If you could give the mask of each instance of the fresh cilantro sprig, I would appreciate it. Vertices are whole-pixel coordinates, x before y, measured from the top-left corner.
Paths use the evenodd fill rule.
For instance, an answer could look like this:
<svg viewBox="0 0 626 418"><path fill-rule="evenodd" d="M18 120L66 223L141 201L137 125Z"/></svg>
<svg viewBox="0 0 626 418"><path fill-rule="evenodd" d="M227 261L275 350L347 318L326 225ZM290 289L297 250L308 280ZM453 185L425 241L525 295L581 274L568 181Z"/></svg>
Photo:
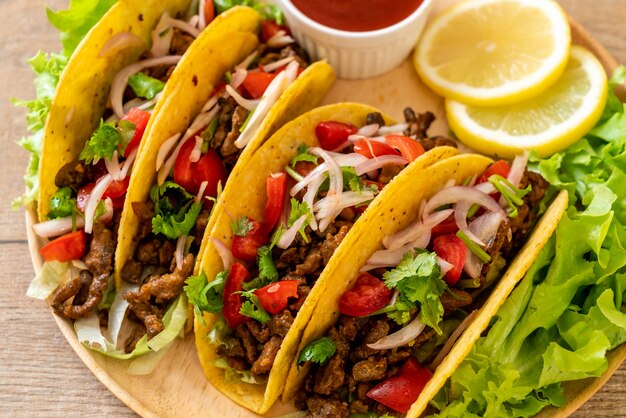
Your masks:
<svg viewBox="0 0 626 418"><path fill-rule="evenodd" d="M313 341L303 348L299 355L297 362L298 365L308 361L322 365L336 353L336 344L330 337L323 337Z"/></svg>
<svg viewBox="0 0 626 418"><path fill-rule="evenodd" d="M232 231L235 236L244 237L253 229L253 225L247 216L244 215L232 221L231 226Z"/></svg>
<svg viewBox="0 0 626 418"><path fill-rule="evenodd" d="M305 232L306 227L310 224L313 216L311 210L306 202L299 203L295 198L291 198L290 202L291 204L291 209L288 220L288 227L292 227L299 218L305 216L305 221L302 225L298 230L304 241L308 243L309 239Z"/></svg>
<svg viewBox="0 0 626 418"><path fill-rule="evenodd" d="M438 334L442 333L439 325L444 311L440 298L446 288L440 269L437 263L437 253L418 250L414 256L412 252L406 253L396 268L386 272L383 276L386 285L391 289L397 289L399 293L395 305L396 311L388 313L389 317L401 324L407 323L410 319L412 310L418 307L420 308L420 321L434 329Z"/></svg>
<svg viewBox="0 0 626 418"><path fill-rule="evenodd" d="M116 123L112 122L105 123L101 121L100 125L89 140L88 140L80 154L79 158L83 160L88 164L96 163L103 158L111 159L116 149L122 155L126 147L134 135L135 130L135 126L132 122L126 121L121 121L116 127Z"/></svg>
<svg viewBox="0 0 626 418"><path fill-rule="evenodd" d="M72 197L72 189L69 187L61 187L50 199L50 211L48 214L48 219L63 218L72 215L73 209L76 204L76 199Z"/></svg>
<svg viewBox="0 0 626 418"><path fill-rule="evenodd" d="M195 224L196 220L202 209L202 203L193 201L194 196L190 195L182 187L171 181L167 181L162 186L153 186L150 192L151 199L155 204L155 215L152 220L152 229L155 234L162 234L171 239L176 239L184 235L188 235Z"/></svg>
<svg viewBox="0 0 626 418"><path fill-rule="evenodd" d="M293 167L299 162L310 162L318 165L318 157L308 153L308 148L306 144L301 144L298 148L298 153L290 162L290 166Z"/></svg>
<svg viewBox="0 0 626 418"><path fill-rule="evenodd" d="M185 282L184 291L186 292L189 302L193 304L196 316L203 325L206 325L203 316L203 312L210 312L216 314L222 311L223 307L222 294L229 271L227 270L219 273L214 280L209 283L205 272L203 270L198 276L190 276Z"/></svg>
<svg viewBox="0 0 626 418"><path fill-rule="evenodd" d="M243 298L247 299L242 305L240 312L243 315L249 317L258 321L264 324L270 320L270 316L268 312L262 307L258 298L252 291L243 291L239 292Z"/></svg>

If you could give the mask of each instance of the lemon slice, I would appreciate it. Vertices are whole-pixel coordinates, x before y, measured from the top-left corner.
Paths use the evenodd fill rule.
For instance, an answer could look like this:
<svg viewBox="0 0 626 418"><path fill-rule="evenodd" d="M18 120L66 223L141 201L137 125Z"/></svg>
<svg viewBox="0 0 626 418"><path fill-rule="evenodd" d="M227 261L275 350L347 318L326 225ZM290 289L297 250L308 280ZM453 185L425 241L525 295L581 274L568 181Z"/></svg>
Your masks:
<svg viewBox="0 0 626 418"><path fill-rule="evenodd" d="M483 153L505 157L512 157L524 150L536 150L540 156L546 156L565 148L575 142L591 130L602 114L607 97L608 88L606 74L602 66L592 53L579 46L572 46L571 56L563 76L547 91L535 98L517 104L490 108L473 107L451 100L446 100L446 111L449 125L463 143Z"/></svg>
<svg viewBox="0 0 626 418"><path fill-rule="evenodd" d="M445 11L434 20L424 33L414 55L415 68L425 83L433 90L442 96L474 105L489 106L515 103L535 96L544 91L562 75L568 60L571 38L567 17L558 4L551 0L466 0Z"/></svg>

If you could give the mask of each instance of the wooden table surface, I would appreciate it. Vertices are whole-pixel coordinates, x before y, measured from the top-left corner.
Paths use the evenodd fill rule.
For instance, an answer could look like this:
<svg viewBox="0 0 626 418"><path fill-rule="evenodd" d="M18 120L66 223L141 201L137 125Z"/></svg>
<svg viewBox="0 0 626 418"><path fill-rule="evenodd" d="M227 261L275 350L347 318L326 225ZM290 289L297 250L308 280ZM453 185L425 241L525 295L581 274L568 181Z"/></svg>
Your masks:
<svg viewBox="0 0 626 418"><path fill-rule="evenodd" d="M46 20L43 0L0 0L0 16L4 23L0 24L0 127L0 168L3 181L0 181L0 266L2 281L0 296L0 416L88 417L97 416L131 417L136 415L109 392L78 359L60 333L43 302L26 298L25 292L33 275L26 242L23 212L11 210L11 200L23 190L22 175L29 156L13 143L25 134L24 111L16 109L10 104L10 97L31 98L34 93L31 72L24 62L38 50L55 51L60 49L56 33ZM620 63L626 62L626 0L559 0L566 10L595 36ZM598 393L573 416L577 417L605 417L626 416L626 365L624 365ZM46 4L55 9L64 8L69 0L46 0Z"/></svg>

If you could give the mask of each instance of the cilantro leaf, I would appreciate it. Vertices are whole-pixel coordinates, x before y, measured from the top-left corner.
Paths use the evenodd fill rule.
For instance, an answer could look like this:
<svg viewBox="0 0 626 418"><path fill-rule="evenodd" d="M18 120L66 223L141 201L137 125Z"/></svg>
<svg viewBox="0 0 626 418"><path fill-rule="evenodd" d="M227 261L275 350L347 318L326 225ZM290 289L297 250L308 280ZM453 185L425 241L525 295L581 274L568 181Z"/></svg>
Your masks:
<svg viewBox="0 0 626 418"><path fill-rule="evenodd" d="M102 158L112 158L114 152L122 140L122 138L114 123L104 123L102 120L99 127L94 133L90 139L88 140L80 154L79 158L83 160L88 164L97 163Z"/></svg>
<svg viewBox="0 0 626 418"><path fill-rule="evenodd" d="M437 263L437 255L433 252L418 251L415 256L410 252L404 255L403 259L395 269L386 272L382 278L390 289L397 289L399 293L396 305L397 311L409 311L419 306L420 310L420 321L434 329L440 334L441 330L439 324L443 315L443 308L440 298L447 287L442 279L441 271ZM409 316L397 312L392 315L392 319L408 322Z"/></svg>
<svg viewBox="0 0 626 418"><path fill-rule="evenodd" d="M120 144L120 151L125 152L126 148L131 141L135 134L136 129L136 125L130 121L124 120L120 120L117 125L117 129L120 135L121 140L119 146Z"/></svg>
<svg viewBox="0 0 626 418"><path fill-rule="evenodd" d="M71 215L73 210L73 206L77 201L71 197L72 193L72 189L69 187L61 187L50 199L50 211L48 214L49 219L61 218L66 217Z"/></svg>
<svg viewBox="0 0 626 418"><path fill-rule="evenodd" d="M330 337L322 337L310 343L300 352L297 363L299 365L308 361L322 365L336 353L336 344Z"/></svg>
<svg viewBox="0 0 626 418"><path fill-rule="evenodd" d="M175 239L184 235L188 235L195 224L195 222L202 209L202 202L193 202L194 196L186 192L185 189L173 182L169 181L160 186L153 186L150 192L150 196L155 205L155 215L152 220L152 228L154 233L160 233L171 239Z"/></svg>
<svg viewBox="0 0 626 418"><path fill-rule="evenodd" d="M194 310L198 319L204 324L203 312L210 312L216 314L222 311L223 307L222 295L224 287L229 270L218 273L214 280L209 283L205 272L203 271L197 276L190 276L185 282L184 290L186 293L190 303L194 304Z"/></svg>
<svg viewBox="0 0 626 418"><path fill-rule="evenodd" d="M308 153L308 148L305 144L301 144L298 148L298 154L291 160L290 165L291 167L295 167L296 164L301 161L315 163L313 164L318 165L318 157Z"/></svg>
<svg viewBox="0 0 626 418"><path fill-rule="evenodd" d="M307 216L305 221L298 231L306 243L310 241L305 232L306 227L310 224L313 215L307 203L305 202L299 203L295 198L291 198L291 209L290 214L288 220L288 227L290 227L299 219L303 216Z"/></svg>
<svg viewBox="0 0 626 418"><path fill-rule="evenodd" d="M274 263L272 256L272 246L261 246L257 251L257 262L259 269L259 276L260 278L269 280L271 282L275 282L278 278L278 272Z"/></svg>
<svg viewBox="0 0 626 418"><path fill-rule="evenodd" d="M152 99L165 88L165 83L155 78L149 76L141 72L139 72L129 77L128 83L138 97L143 98L150 100Z"/></svg>
<svg viewBox="0 0 626 418"><path fill-rule="evenodd" d="M231 228L235 236L245 237L253 228L253 224L252 223L247 216L244 215L234 220L231 224Z"/></svg>
<svg viewBox="0 0 626 418"><path fill-rule="evenodd" d="M262 307L258 298L253 292L241 292L242 297L249 299L242 304L240 311L241 315L247 316L260 322L264 324L270 320L270 316L266 310Z"/></svg>

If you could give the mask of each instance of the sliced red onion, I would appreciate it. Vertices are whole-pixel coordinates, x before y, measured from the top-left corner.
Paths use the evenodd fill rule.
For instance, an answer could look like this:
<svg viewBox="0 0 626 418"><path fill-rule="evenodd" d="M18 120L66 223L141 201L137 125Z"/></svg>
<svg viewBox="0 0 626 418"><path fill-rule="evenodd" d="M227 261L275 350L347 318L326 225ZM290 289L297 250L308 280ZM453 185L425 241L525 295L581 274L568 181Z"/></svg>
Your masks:
<svg viewBox="0 0 626 418"><path fill-rule="evenodd" d="M200 185L199 190L197 194L194 199L194 202L197 203L201 201L208 184L208 181L203 181Z"/></svg>
<svg viewBox="0 0 626 418"><path fill-rule="evenodd" d="M120 181L126 178L129 172L133 165L135 160L138 153L138 147L134 149L133 149L122 165L118 178L114 179Z"/></svg>
<svg viewBox="0 0 626 418"><path fill-rule="evenodd" d="M289 84L293 83L295 81L298 76L299 66L298 62L295 60L288 64L284 72L286 74Z"/></svg>
<svg viewBox="0 0 626 418"><path fill-rule="evenodd" d="M348 136L348 141L351 143L361 140L367 139L376 142L386 143L385 138L384 136L365 136L358 133Z"/></svg>
<svg viewBox="0 0 626 418"><path fill-rule="evenodd" d="M367 262L368 265L375 266L375 268L382 267L394 267L398 265L401 261L403 257L407 252L411 251L415 248L413 243L409 243L401 247L394 250L385 249L374 252L370 257Z"/></svg>
<svg viewBox="0 0 626 418"><path fill-rule="evenodd" d="M443 275L444 275L453 268L453 265L442 258L441 257L437 257L437 263L440 268L442 276Z"/></svg>
<svg viewBox="0 0 626 418"><path fill-rule="evenodd" d="M415 316L417 317L407 325L398 331L382 338L372 344L366 344L369 348L377 350L386 350L404 346L419 336L424 329L426 325L419 320L419 316Z"/></svg>
<svg viewBox="0 0 626 418"><path fill-rule="evenodd" d="M335 152L339 152L346 148L353 143L349 139L345 141L336 148L331 151Z"/></svg>
<svg viewBox="0 0 626 418"><path fill-rule="evenodd" d="M160 169L158 173L157 179L159 186L163 184L167 178L173 167L180 151L180 150L187 140L183 139L178 144L163 166Z"/></svg>
<svg viewBox="0 0 626 418"><path fill-rule="evenodd" d="M252 53L243 61L235 67L237 69L242 68L240 69L245 69L247 70L250 65L256 58L258 54L258 50L257 52L256 50Z"/></svg>
<svg viewBox="0 0 626 418"><path fill-rule="evenodd" d="M284 231L277 243L276 246L282 249L287 249L291 245L295 238L299 230L305 222L307 217L306 215L302 215L301 217L297 219L291 227Z"/></svg>
<svg viewBox="0 0 626 418"><path fill-rule="evenodd" d="M309 208L313 208L315 198L325 178L323 176L319 176L312 180L309 184L308 182L307 190L302 200L303 202L307 203ZM310 225L313 231L317 231L318 225L314 215L311 220Z"/></svg>
<svg viewBox="0 0 626 418"><path fill-rule="evenodd" d="M272 48L281 48L296 41L293 38L287 34L287 32L283 30L279 30L267 41L267 45Z"/></svg>
<svg viewBox="0 0 626 418"><path fill-rule="evenodd" d="M169 13L165 11L162 15L157 25L151 34L152 40L152 46L150 52L150 56L156 58L168 55L173 37L173 32L169 24Z"/></svg>
<svg viewBox="0 0 626 418"><path fill-rule="evenodd" d="M85 207L85 225L84 229L86 233L91 234L92 232L95 212L98 204L102 197L104 193L112 182L113 180L112 176L109 173L100 179L96 184L91 193Z"/></svg>
<svg viewBox="0 0 626 418"><path fill-rule="evenodd" d="M197 15L193 15L190 19L189 17L188 23L193 27L197 28L201 31L202 30L199 26L200 22L200 18L199 14Z"/></svg>
<svg viewBox="0 0 626 418"><path fill-rule="evenodd" d="M259 104L261 100L256 100L246 99L242 96L231 86L227 84L226 90L230 95L237 103L239 105L249 111L253 111Z"/></svg>
<svg viewBox="0 0 626 418"><path fill-rule="evenodd" d="M359 135L365 137L371 137L375 135L379 130L380 126L379 125L375 123L376 124L372 124L366 125L364 126L359 129L356 135Z"/></svg>
<svg viewBox="0 0 626 418"><path fill-rule="evenodd" d="M426 217L423 221L419 221L411 225L397 233L391 236L386 236L383 240L383 245L388 249L393 250L401 247L410 242L418 240L420 236L427 235L430 239L430 232L434 227L448 218L454 211L450 209L440 211L436 212ZM420 246L419 248L424 248L424 246ZM426 245L429 244L427 240Z"/></svg>
<svg viewBox="0 0 626 418"><path fill-rule="evenodd" d="M345 208L361 204L371 200L375 197L373 192L351 192L343 192L339 201L337 209L340 213ZM332 196L328 196L315 203L314 210L318 218L324 218L332 215L334 210L335 199L329 200ZM336 215L332 218L336 217Z"/></svg>
<svg viewBox="0 0 626 418"><path fill-rule="evenodd" d="M356 173L359 176L374 170L377 170L388 164L392 164L405 165L409 163L404 157L396 155L386 155L384 156L376 157L362 163L355 167Z"/></svg>
<svg viewBox="0 0 626 418"><path fill-rule="evenodd" d="M491 182L484 182L474 185L473 188L483 193L488 194L496 193L497 191Z"/></svg>
<svg viewBox="0 0 626 418"><path fill-rule="evenodd" d="M201 113L205 113L212 109L217 103L220 96L220 94L216 93L207 101L201 111Z"/></svg>
<svg viewBox="0 0 626 418"><path fill-rule="evenodd" d="M272 107L278 100L282 94L296 78L291 79L293 71L289 69L295 63L296 67L295 72L297 76L297 62L295 61L288 65L287 69L279 74L273 79L260 100L248 122L247 126L234 143L240 149L244 148L249 142L254 134L258 129Z"/></svg>
<svg viewBox="0 0 626 418"><path fill-rule="evenodd" d="M237 69L236 69L232 76L231 83L230 81L230 86L234 89L236 89L243 83L246 78L248 73L246 69L243 69L239 68Z"/></svg>
<svg viewBox="0 0 626 418"><path fill-rule="evenodd" d="M105 208L105 213L100 216L99 220L103 221L104 222L108 222L113 219L114 211L112 199L107 197L103 202L104 202Z"/></svg>
<svg viewBox="0 0 626 418"><path fill-rule="evenodd" d="M428 367L431 371L435 370L449 353L453 347L455 343L476 316L478 312L477 310L474 310L464 319L450 336L436 357Z"/></svg>
<svg viewBox="0 0 626 418"><path fill-rule="evenodd" d="M482 246L485 246L485 243L476 236L470 231L467 222L468 212L473 205L474 204L468 201L459 201L455 206L454 211L454 215L455 221L460 230L464 233L473 241Z"/></svg>
<svg viewBox="0 0 626 418"><path fill-rule="evenodd" d="M332 157L328 152L319 147L313 147L309 149L309 153L315 156L321 157L324 161L327 167L329 173L330 183L328 195L332 195L330 194L341 196L343 189L343 174L340 166Z"/></svg>
<svg viewBox="0 0 626 418"><path fill-rule="evenodd" d="M202 137L198 135L196 135L194 148L191 153L189 157L190 161L195 163L196 162L200 160L202 147L204 141Z"/></svg>
<svg viewBox="0 0 626 418"><path fill-rule="evenodd" d="M511 166L507 179L510 183L516 187L519 187L524 174L525 173L529 155L528 151L525 151L524 153L515 157ZM508 204L505 198L501 195L499 203L501 207L506 207Z"/></svg>
<svg viewBox="0 0 626 418"><path fill-rule="evenodd" d="M118 154L117 150L115 150L111 159L105 158L104 157L105 166L109 174L115 179L119 178L120 169L121 171L121 166L119 162Z"/></svg>
<svg viewBox="0 0 626 418"><path fill-rule="evenodd" d="M215 105L217 106L212 107L210 111L197 115L192 123L185 132L185 134L183 137L183 142L190 138L202 129L209 125L212 119L216 116L220 109L220 105Z"/></svg>
<svg viewBox="0 0 626 418"><path fill-rule="evenodd" d="M157 156L156 163L156 170L157 173L162 166L165 161L165 159L171 150L176 144L180 136L180 133L177 133L163 142L163 143L159 149Z"/></svg>
<svg viewBox="0 0 626 418"><path fill-rule="evenodd" d="M142 110L151 110L154 106L161 98L163 96L163 92L158 92L152 99L148 100L144 100L136 98L124 104L123 108L126 115L130 110L132 108L136 108Z"/></svg>
<svg viewBox="0 0 626 418"><path fill-rule="evenodd" d="M178 55L147 59L136 62L122 69L115 75L110 92L110 99L113 111L117 117L121 119L124 115L123 110L123 95L127 85L128 85L128 80L131 75L135 74L143 69L161 65L174 65L178 63L182 57Z"/></svg>
<svg viewBox="0 0 626 418"><path fill-rule="evenodd" d="M378 131L379 135L399 134L403 134L404 131L409 127L408 123L401 123L396 125L388 126L382 126Z"/></svg>
<svg viewBox="0 0 626 418"><path fill-rule="evenodd" d="M466 248L466 259L463 268L463 270L470 278L475 279L480 277L482 271L483 265L482 261L468 248Z"/></svg>
<svg viewBox="0 0 626 418"><path fill-rule="evenodd" d="M186 244L187 240L187 236L183 235L178 238L176 248L175 255L176 265L178 269L181 269L183 264L184 254Z"/></svg>
<svg viewBox="0 0 626 418"><path fill-rule="evenodd" d="M288 64L294 60L295 58L294 56L290 56L279 60L262 66L264 72L272 72Z"/></svg>
<svg viewBox="0 0 626 418"><path fill-rule="evenodd" d="M212 237L210 238L214 245L216 250L221 258L224 270L230 269L233 263L234 258L232 253L228 247L220 240L216 238Z"/></svg>
<svg viewBox="0 0 626 418"><path fill-rule="evenodd" d="M147 50L147 45L143 40L133 33L129 32L120 32L113 36L107 41L98 54L98 58L104 58L115 55L126 49L134 47L143 50Z"/></svg>
<svg viewBox="0 0 626 418"><path fill-rule="evenodd" d="M176 28L182 31L187 33L195 38L196 38L200 35L200 31L193 25L188 22L182 20L170 18L169 21L169 25L174 28Z"/></svg>
<svg viewBox="0 0 626 418"><path fill-rule="evenodd" d="M504 218L504 214L501 212L488 212L474 219L469 225L469 230L478 238L488 244L495 238L499 229L500 225Z"/></svg>
<svg viewBox="0 0 626 418"><path fill-rule="evenodd" d="M67 217L54 219L35 224L33 225L33 229L36 234L41 237L48 238L59 236L68 233L72 231L73 223L72 215ZM80 229L84 227L84 218L77 215L75 224L76 228Z"/></svg>
<svg viewBox="0 0 626 418"><path fill-rule="evenodd" d="M207 0L199 0L198 5L198 18L199 16L198 24L198 28L201 30L205 29L206 25L207 25L205 13L205 5Z"/></svg>

